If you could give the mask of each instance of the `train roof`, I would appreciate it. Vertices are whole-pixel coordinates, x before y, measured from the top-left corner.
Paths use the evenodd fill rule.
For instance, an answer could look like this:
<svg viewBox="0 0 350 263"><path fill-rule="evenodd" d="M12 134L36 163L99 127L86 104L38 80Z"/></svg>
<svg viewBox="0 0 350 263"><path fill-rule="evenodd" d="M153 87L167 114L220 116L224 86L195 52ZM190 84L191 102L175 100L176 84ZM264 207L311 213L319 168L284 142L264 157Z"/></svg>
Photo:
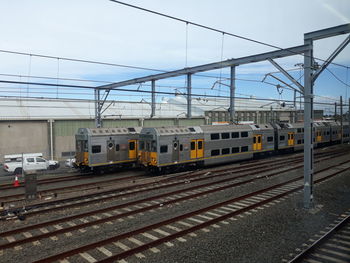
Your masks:
<svg viewBox="0 0 350 263"><path fill-rule="evenodd" d="M179 135L190 134L194 134L203 133L203 132L200 126L171 126L169 127L144 127L141 131L141 133L146 133L152 130L155 134L156 133L161 136L172 135L176 134Z"/></svg>
<svg viewBox="0 0 350 263"><path fill-rule="evenodd" d="M96 136L115 135L135 134L139 134L140 133L142 128L140 127L134 127L120 128L116 127L118 128L79 128L77 134Z"/></svg>

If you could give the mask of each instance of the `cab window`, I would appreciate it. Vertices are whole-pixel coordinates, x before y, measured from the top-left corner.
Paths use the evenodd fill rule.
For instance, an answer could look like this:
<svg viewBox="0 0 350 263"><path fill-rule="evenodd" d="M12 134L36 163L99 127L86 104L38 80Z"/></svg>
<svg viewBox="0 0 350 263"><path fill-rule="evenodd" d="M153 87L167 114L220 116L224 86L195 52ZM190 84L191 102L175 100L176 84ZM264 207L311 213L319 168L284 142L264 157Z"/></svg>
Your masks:
<svg viewBox="0 0 350 263"><path fill-rule="evenodd" d="M46 162L44 159L40 158L36 158L36 161L39 162Z"/></svg>

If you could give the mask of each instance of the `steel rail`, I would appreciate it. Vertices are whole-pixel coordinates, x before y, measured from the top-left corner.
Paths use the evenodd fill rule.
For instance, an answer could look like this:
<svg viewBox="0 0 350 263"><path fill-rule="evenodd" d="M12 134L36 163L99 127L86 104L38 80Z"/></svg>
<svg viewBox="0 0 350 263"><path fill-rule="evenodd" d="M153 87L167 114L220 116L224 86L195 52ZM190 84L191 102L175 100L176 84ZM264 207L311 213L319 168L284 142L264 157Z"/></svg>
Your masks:
<svg viewBox="0 0 350 263"><path fill-rule="evenodd" d="M82 252L90 250L136 235L182 220L223 206L235 202L272 190L290 183L292 183L301 179L301 176L296 179L294 179L265 188L257 191L216 204L169 219L153 224L128 232L90 244L42 259L35 261L37 263L51 262L69 257ZM141 245L137 247L97 262L110 262L122 259L140 252L152 247L159 245L179 237L214 224L260 206L288 195L304 188L301 185L285 192L240 209L199 224L178 232L148 243ZM315 180L315 183L319 183L337 175L349 169L350 168L345 168L322 178ZM349 163L350 161L347 161L343 163Z"/></svg>
<svg viewBox="0 0 350 263"><path fill-rule="evenodd" d="M0 236L7 236L46 226L60 223L87 216L104 213L108 211L136 205L153 200L195 190L221 183L237 179L235 177L212 183L208 183L204 185L195 186L184 189L177 190L169 193L160 194L160 195L138 200L123 204L89 212L43 223L26 227L16 229L0 233ZM159 208L159 204L154 204L156 205L149 206L124 213L101 219L96 220L62 229L19 240L6 244L0 245L0 250L5 249L48 237L69 232L94 225L101 224L113 220L154 209ZM299 167L290 168L265 175L223 186L187 196L167 201L163 201L161 205L167 205L183 201L212 193L246 184L268 177L279 175L288 171L300 168L303 165L297 166ZM317 172L319 173L330 169L334 167L328 167ZM293 180L301 180L297 178ZM347 161L343 163L349 162Z"/></svg>
<svg viewBox="0 0 350 263"><path fill-rule="evenodd" d="M334 235L335 233L336 232L342 228L350 222L350 214L348 214L344 219L326 233L312 244L307 248L291 260L291 261L288 262L291 263L303 262L303 261L306 257L310 255L320 246Z"/></svg>
<svg viewBox="0 0 350 263"><path fill-rule="evenodd" d="M45 212L52 211L74 207L81 205L81 204L86 205L97 202L101 201L105 201L114 198L119 197L123 197L137 193L146 192L151 189L146 189L122 194L115 196L116 195L99 198L101 199L85 201L77 203L70 204L63 206L57 206L58 202L71 202L81 198L70 198L59 201L56 200L42 204L21 208L15 208L7 212L13 212L17 214L24 210L26 216L31 216ZM245 165L243 168L241 165L238 170L232 171L227 171L227 169L222 169L214 171L215 175L204 177L206 178L191 179L187 182L195 182L208 179L209 178L223 176L240 172L242 172L244 167L251 167L250 169L245 169L244 171L254 170L257 168L253 168L252 169L252 165ZM152 182L129 187L116 189L122 191L126 191L140 187L144 187L148 185L152 185L156 184L155 182ZM192 177L196 176L207 175L209 172L201 171L200 173L192 174L186 174L175 178L175 179L184 178ZM105 191L101 193L97 194L90 194L83 197L87 198L91 198L100 195L107 195L115 192L117 190L113 190L109 191ZM176 182L170 185L170 184L153 187L152 190L160 189L168 187L172 187L183 183L182 181L180 182ZM56 206L51 208L30 212L26 212L39 207L43 207L45 205L54 205ZM269 163L275 165L282 163L287 164L284 160L277 161L279 162L273 161L265 162L265 164ZM174 178L166 178L156 182L165 182L169 181L174 180ZM330 153L326 154L332 157L336 157ZM299 159L303 157L295 157L294 160ZM256 166L261 167L259 162ZM338 157L342 153L338 153ZM221 172L221 174L217 174L217 172Z"/></svg>

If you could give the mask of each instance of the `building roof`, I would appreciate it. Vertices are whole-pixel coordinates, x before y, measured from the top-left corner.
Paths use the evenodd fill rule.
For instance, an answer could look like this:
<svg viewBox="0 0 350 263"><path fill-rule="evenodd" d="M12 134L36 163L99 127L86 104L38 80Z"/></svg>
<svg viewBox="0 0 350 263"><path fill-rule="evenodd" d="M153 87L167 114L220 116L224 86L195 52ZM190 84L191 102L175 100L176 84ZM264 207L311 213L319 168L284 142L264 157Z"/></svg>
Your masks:
<svg viewBox="0 0 350 263"><path fill-rule="evenodd" d="M93 101L74 99L22 98L2 97L0 100L0 120L15 120L70 119L93 119L95 115L95 105ZM107 108L102 114L103 118L148 118L151 113L151 104L143 100L141 102L119 101L106 101L103 109ZM164 98L156 104L156 113L155 117L162 118L173 118L186 116L187 110L187 100L182 94L171 98ZM229 99L223 99L217 100L210 98L192 98L192 116L197 117L204 116L205 111L221 111L228 110L229 106ZM272 105L274 111L290 111L294 109L287 106L283 107L276 102L270 103L253 99L246 100L244 99L235 99L235 111L270 111Z"/></svg>

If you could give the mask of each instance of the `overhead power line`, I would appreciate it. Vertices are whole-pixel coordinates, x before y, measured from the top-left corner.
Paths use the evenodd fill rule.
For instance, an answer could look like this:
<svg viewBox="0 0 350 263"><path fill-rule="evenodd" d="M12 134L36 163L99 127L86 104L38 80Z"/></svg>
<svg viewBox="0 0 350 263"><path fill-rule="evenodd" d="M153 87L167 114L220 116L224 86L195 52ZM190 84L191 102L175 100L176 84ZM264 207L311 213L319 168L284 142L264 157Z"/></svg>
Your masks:
<svg viewBox="0 0 350 263"><path fill-rule="evenodd" d="M95 87L79 85L54 84L35 82L10 81L0 80L0 83L16 84L44 86L63 87L81 88L84 89L94 89ZM194 93L190 94L194 97L220 98L227 99L231 98L230 96L215 95L203 94L192 94ZM294 101L275 99L254 98L238 97L233 97L233 98L242 99L246 99L268 101L274 101L281 102L279 101L288 102L294 102ZM152 91L148 90L143 90L139 89L135 90L118 88L118 91L128 92L145 93L152 93ZM155 91L156 94L171 95L175 96L178 95L176 92ZM326 103L319 103L318 104L328 105L332 105L334 104ZM186 96L187 94L188 93L183 93L180 95ZM40 97L38 98L42 98L44 97Z"/></svg>
<svg viewBox="0 0 350 263"><path fill-rule="evenodd" d="M119 1L115 0L109 0L112 2L122 5L141 10L150 13L165 17L171 19L185 23L188 25L189 24L202 28L212 31L244 40L258 44L273 48L275 49L284 50L284 49L278 46L264 42L250 38L228 32L204 25L187 20L155 11L138 6ZM348 68L348 66L347 66L332 62L331 64L336 65L342 67ZM296 55L307 56L291 51L290 52ZM326 62L326 60L314 57L313 58L321 61Z"/></svg>

